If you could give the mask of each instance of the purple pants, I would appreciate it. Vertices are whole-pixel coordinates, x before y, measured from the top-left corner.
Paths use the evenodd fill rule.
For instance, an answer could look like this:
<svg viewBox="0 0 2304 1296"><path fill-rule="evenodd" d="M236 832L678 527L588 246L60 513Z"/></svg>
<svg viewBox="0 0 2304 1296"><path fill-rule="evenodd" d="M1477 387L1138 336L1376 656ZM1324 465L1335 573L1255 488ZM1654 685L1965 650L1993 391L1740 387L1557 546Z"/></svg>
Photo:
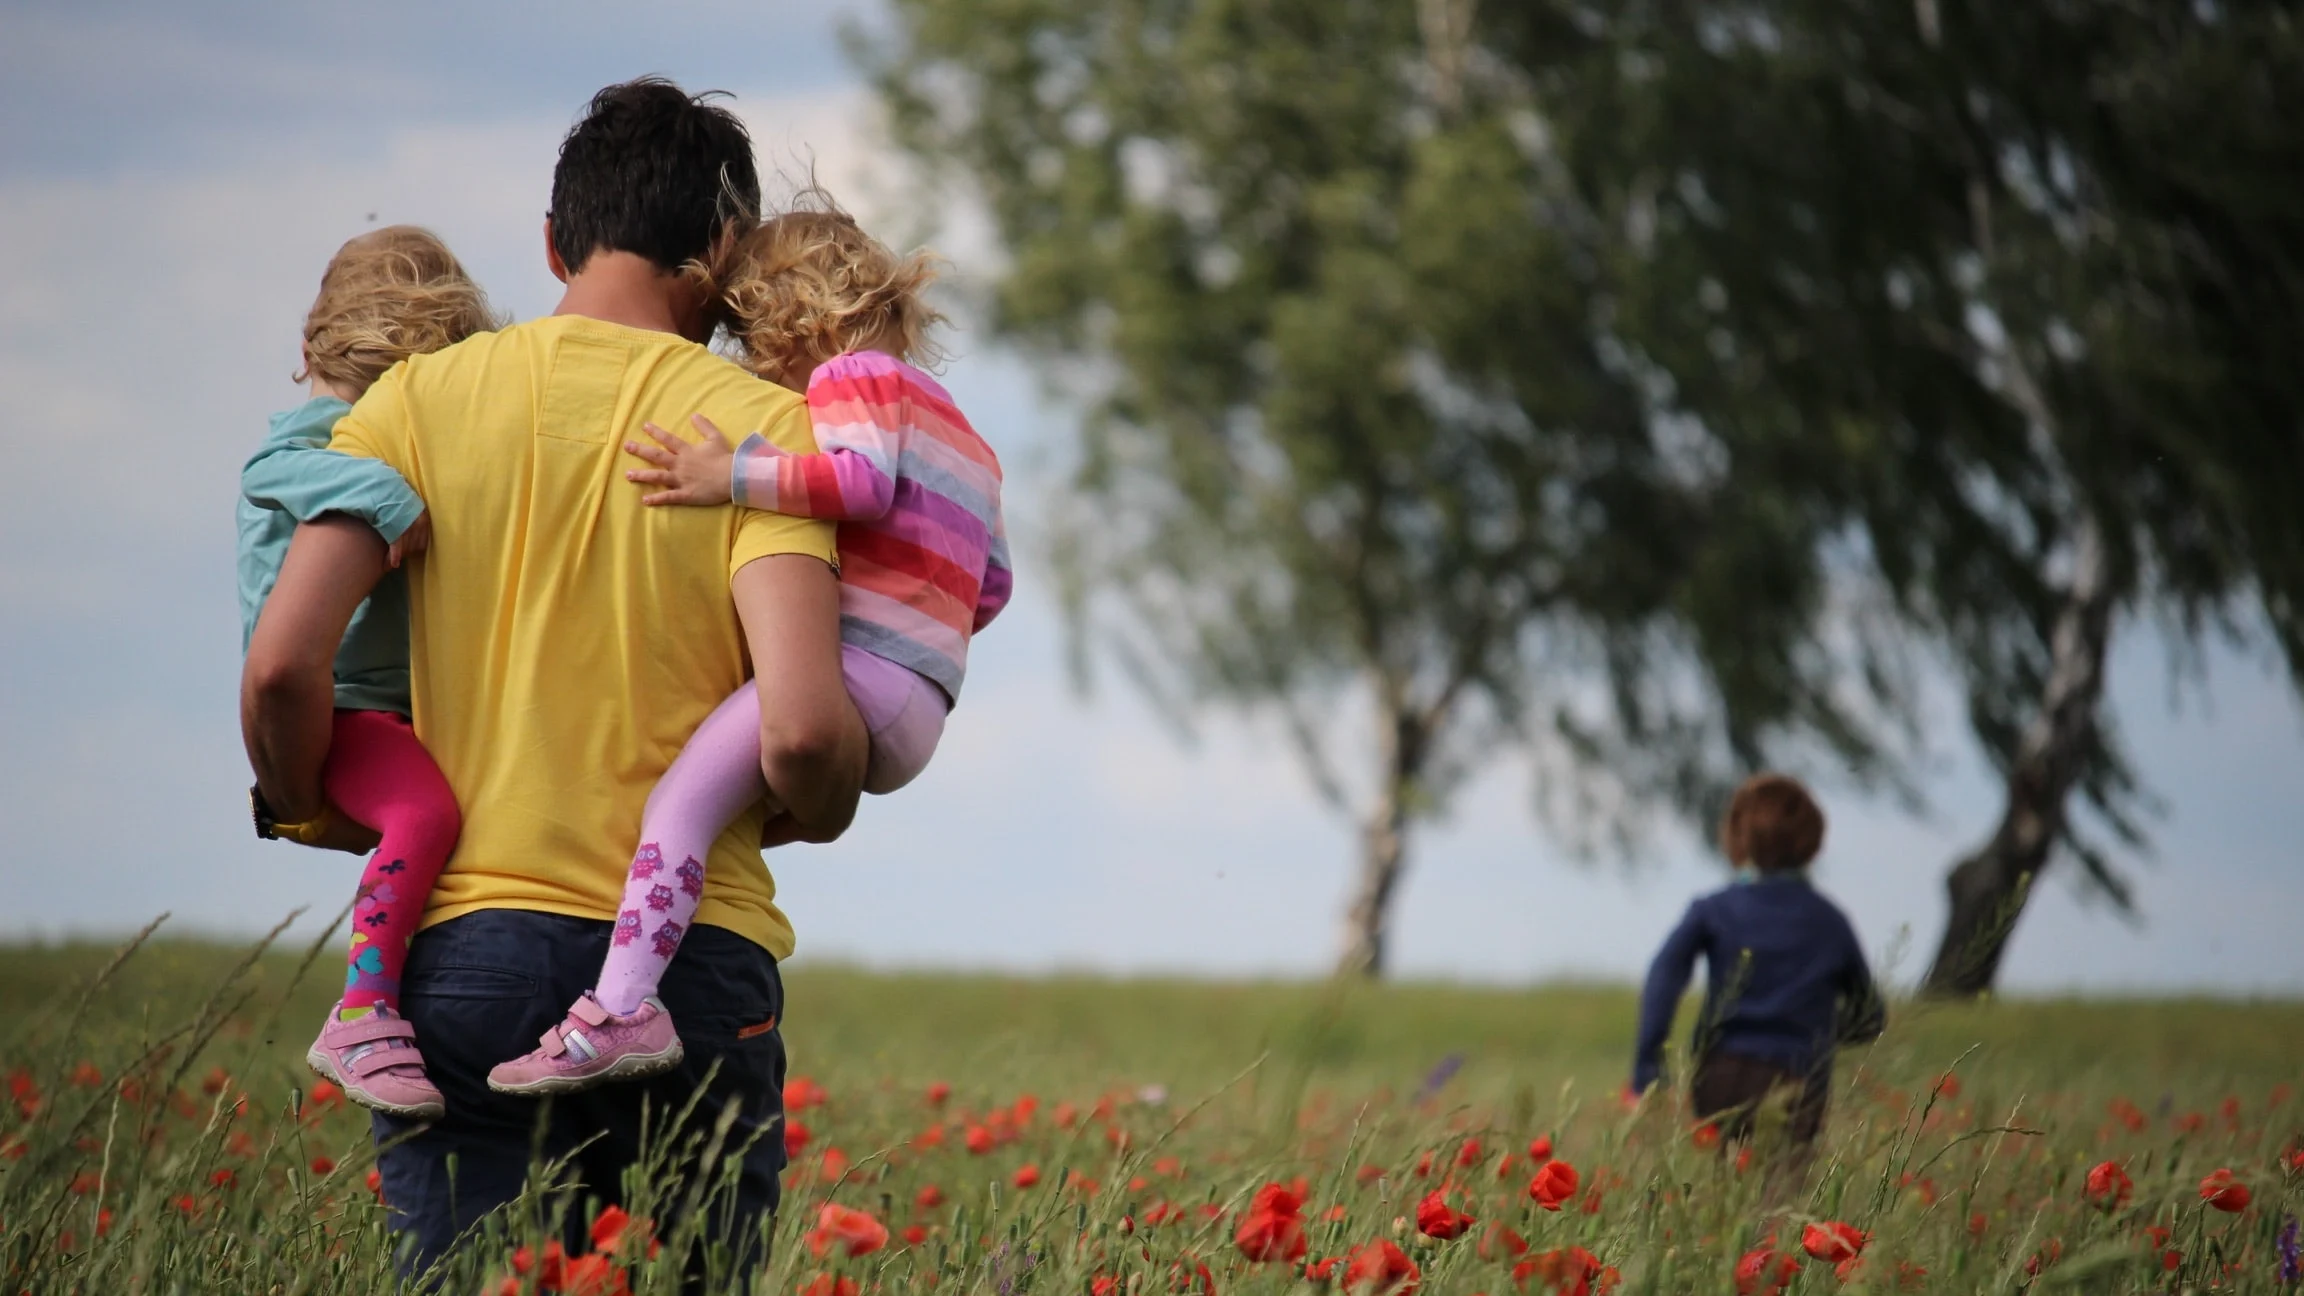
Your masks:
<svg viewBox="0 0 2304 1296"><path fill-rule="evenodd" d="M714 840L741 812L764 799L777 805L760 769L760 716L757 690L748 682L731 695L701 723L651 794L644 811L640 845L631 864L610 945L596 989L601 1004L614 1014L629 1014L655 990L693 920L703 892L704 866ZM931 759L941 735L950 704L939 686L909 669L853 646L843 646L843 679L871 737L864 791L875 794L891 793L915 779Z"/></svg>

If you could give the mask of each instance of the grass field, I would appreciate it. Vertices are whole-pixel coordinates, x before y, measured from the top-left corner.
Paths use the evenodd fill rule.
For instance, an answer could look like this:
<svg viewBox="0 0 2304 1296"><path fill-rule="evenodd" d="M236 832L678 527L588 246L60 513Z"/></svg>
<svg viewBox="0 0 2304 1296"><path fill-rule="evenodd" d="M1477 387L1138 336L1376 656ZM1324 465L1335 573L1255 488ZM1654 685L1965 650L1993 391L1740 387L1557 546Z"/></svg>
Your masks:
<svg viewBox="0 0 2304 1296"><path fill-rule="evenodd" d="M747 1274L714 1272L712 1289L793 1292L1083 1293L1361 1291L1485 1292L2006 1291L2137 1292L2294 1290L2283 1278L2283 1227L2303 1206L2304 1004L2003 1002L1960 1010L1902 1007L1882 1042L1842 1057L1825 1149L1804 1177L1783 1169L1764 1136L1755 1157L1718 1147L1661 1093L1634 1111L1620 1104L1633 1007L1626 989L1558 987L1529 991L875 975L802 965L788 973L795 1162L770 1264ZM11 1291L367 1293L394 1289L362 1118L314 1093L300 1054L331 995L334 949L265 953L159 940L110 970L111 946L0 950L0 1059L12 1100L0 1114L0 1266ZM437 1276L446 1292L674 1291L687 1234L670 1229L662 1261L645 1259L637 1225L604 1258L559 1257L535 1246L553 1211L594 1207L541 1193ZM628 1184L631 1216L672 1218L672 1183ZM2227 1169L2251 1200L2234 1212L2204 1201L2202 1179ZM1837 1222L1869 1236L1845 1264L1821 1226Z"/></svg>

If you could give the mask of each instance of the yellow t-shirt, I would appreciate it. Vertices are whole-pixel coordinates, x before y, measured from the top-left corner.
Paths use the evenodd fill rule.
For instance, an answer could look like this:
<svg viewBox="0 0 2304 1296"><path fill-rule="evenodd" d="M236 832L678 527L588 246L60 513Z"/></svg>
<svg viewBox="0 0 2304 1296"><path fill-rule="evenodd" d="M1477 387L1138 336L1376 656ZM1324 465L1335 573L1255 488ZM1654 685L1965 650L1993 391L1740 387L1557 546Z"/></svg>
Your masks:
<svg viewBox="0 0 2304 1296"><path fill-rule="evenodd" d="M335 427L331 448L389 463L424 498L433 521L433 549L410 568L412 706L415 729L445 774L463 810L463 834L425 909L425 926L490 907L614 919L648 795L703 717L750 676L746 646L727 586L735 570L764 555L803 554L834 561L833 525L739 508L646 507L624 471L640 463L620 448L647 421L693 436L688 415L703 412L733 441L756 431L791 452L815 449L802 399L677 336L573 316L554 316L482 335L390 369ZM763 814L755 807L723 831L711 850L698 921L726 928L788 958L794 938L758 849Z"/></svg>

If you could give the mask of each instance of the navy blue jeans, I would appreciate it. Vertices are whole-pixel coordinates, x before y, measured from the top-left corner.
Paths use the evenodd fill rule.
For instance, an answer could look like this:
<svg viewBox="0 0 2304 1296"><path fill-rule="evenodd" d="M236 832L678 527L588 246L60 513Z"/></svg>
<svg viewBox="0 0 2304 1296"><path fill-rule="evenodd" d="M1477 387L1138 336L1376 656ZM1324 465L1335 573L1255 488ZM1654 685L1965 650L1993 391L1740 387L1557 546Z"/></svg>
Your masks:
<svg viewBox="0 0 2304 1296"><path fill-rule="evenodd" d="M659 989L686 1047L682 1066L650 1080L618 1083L544 1101L495 1093L485 1083L492 1066L529 1050L595 980L611 936L610 922L500 908L474 912L424 930L414 938L404 971L402 1001L433 1080L444 1096L446 1117L427 1128L378 1114L372 1125L379 1143L417 1131L381 1154L382 1191L396 1230L412 1236L411 1273L437 1258L488 1213L519 1196L535 1156L557 1159L591 1139L572 1161L580 1191L606 1203L620 1200L624 1172L640 1159L644 1108L658 1130L718 1068L692 1122L708 1131L732 1102L738 1110L727 1146L751 1145L740 1167L734 1214L713 1210L713 1236L725 1236L742 1251L762 1215L775 1211L785 1155L780 1123L786 1060L780 1032L783 992L775 959L761 947L722 928L693 926ZM585 1247L584 1218L571 1218L565 1243L573 1254Z"/></svg>

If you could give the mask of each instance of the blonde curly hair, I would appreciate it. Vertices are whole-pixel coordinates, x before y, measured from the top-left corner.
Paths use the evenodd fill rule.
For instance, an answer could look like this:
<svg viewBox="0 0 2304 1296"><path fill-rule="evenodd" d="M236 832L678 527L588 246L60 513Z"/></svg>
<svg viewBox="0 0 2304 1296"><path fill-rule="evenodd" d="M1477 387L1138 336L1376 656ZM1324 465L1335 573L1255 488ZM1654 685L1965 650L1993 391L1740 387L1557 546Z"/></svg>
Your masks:
<svg viewBox="0 0 2304 1296"><path fill-rule="evenodd" d="M694 268L718 300L725 326L739 347L741 364L756 375L801 391L817 366L846 351L871 347L926 368L940 363L944 354L927 333L945 318L927 303L924 290L937 278L937 258L926 250L899 255L869 235L820 188L811 185L796 198L797 207L767 219L732 242L710 268Z"/></svg>
<svg viewBox="0 0 2304 1296"><path fill-rule="evenodd" d="M362 392L395 363L410 356L440 350L473 334L501 327L483 292L437 235L414 225L394 225L368 232L346 242L330 260L303 328L304 362L293 380L301 382L316 378Z"/></svg>

